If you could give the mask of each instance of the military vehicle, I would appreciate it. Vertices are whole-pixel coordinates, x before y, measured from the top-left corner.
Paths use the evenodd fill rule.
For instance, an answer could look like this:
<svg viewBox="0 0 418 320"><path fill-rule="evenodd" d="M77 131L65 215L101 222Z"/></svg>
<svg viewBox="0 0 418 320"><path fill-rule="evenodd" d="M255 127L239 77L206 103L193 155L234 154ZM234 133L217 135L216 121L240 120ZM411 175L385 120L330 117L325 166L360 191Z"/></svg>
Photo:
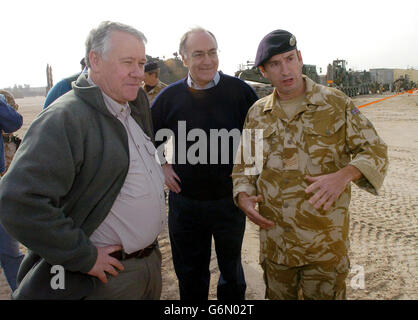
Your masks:
<svg viewBox="0 0 418 320"><path fill-rule="evenodd" d="M351 97L363 94L367 94L371 93L371 85L372 83L370 73L365 70L363 71L352 71L351 69L347 70L346 66L348 61L338 59L333 61L333 63L328 65L326 78L328 86L334 87L342 91L347 95Z"/></svg>
<svg viewBox="0 0 418 320"><path fill-rule="evenodd" d="M239 65L239 70L235 72L235 76L242 80L246 81L250 85L251 85L256 92L259 98L261 98L269 94L274 90L268 79L264 78L258 68L254 66L254 62L248 61L246 62L248 63ZM302 69L302 73L306 75L315 82L319 83L320 78L316 70L316 65L308 65L304 64Z"/></svg>
<svg viewBox="0 0 418 320"><path fill-rule="evenodd" d="M235 72L235 77L245 81L250 81L259 83L270 84L269 80L263 77L263 76L257 67L254 66L254 62L249 61L248 60L246 64L242 64L239 66L239 70Z"/></svg>
<svg viewBox="0 0 418 320"><path fill-rule="evenodd" d="M351 69L347 70L346 66L348 61L338 59L333 61L333 63L328 65L327 72L324 83L322 84L337 88L346 94L351 97L359 95L372 93L377 86L372 86L370 72L365 71L352 71ZM240 69L235 74L235 76L243 80L267 84L270 82L263 77L260 71L255 67L253 62L247 60L247 63L240 65ZM317 71L316 65L312 65L304 64L301 72L317 83L322 83Z"/></svg>
<svg viewBox="0 0 418 320"><path fill-rule="evenodd" d="M235 72L235 76L242 80L249 81L258 82L268 84L270 84L269 80L263 77L263 76L257 67L255 67L253 62L247 60L247 64L240 65L240 70ZM316 65L308 65L304 64L302 69L302 73L306 75L314 81L318 83L320 82L319 76L316 70Z"/></svg>
<svg viewBox="0 0 418 320"><path fill-rule="evenodd" d="M413 81L411 81L408 75L405 75L405 77L403 76L400 77L393 82L393 87L395 92L398 92L410 90L414 88L416 88L417 84Z"/></svg>

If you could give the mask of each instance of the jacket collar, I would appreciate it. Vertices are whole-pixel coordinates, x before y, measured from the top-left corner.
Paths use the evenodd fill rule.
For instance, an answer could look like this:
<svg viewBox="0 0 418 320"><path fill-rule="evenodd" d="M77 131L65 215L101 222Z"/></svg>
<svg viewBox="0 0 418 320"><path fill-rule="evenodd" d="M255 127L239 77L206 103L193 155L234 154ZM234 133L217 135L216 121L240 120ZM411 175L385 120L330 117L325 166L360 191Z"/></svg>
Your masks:
<svg viewBox="0 0 418 320"><path fill-rule="evenodd" d="M112 116L105 104L103 96L101 91L99 87L94 85L91 85L88 81L85 74L80 74L80 75L75 82L73 86L74 93L91 107L108 116Z"/></svg>
<svg viewBox="0 0 418 320"><path fill-rule="evenodd" d="M312 108L316 108L317 106L326 105L325 98L320 86L308 77L302 74L302 77L306 84L305 99L302 105L305 106L299 112L305 111ZM277 108L276 101L277 103L277 93L275 88L270 96L268 96L267 100L263 109L263 112L274 111L274 109L279 109L276 111L281 118L286 118L283 110Z"/></svg>
<svg viewBox="0 0 418 320"><path fill-rule="evenodd" d="M85 74L82 73L78 78L73 85L73 88L76 95L84 101L91 107L106 115L114 117L108 109L105 103L101 89L97 86L90 84L87 79ZM140 98L139 93L135 101L129 101L129 105L132 110L132 106L136 109L140 108L140 107L143 102Z"/></svg>
<svg viewBox="0 0 418 320"><path fill-rule="evenodd" d="M104 101L103 95L99 87L90 85L85 75L81 74L73 85L74 94L84 101L88 106L109 117L116 119L109 111ZM144 90L141 87L135 100L128 103L131 111L131 115L138 124L150 138L154 141L154 136L153 132L148 99Z"/></svg>

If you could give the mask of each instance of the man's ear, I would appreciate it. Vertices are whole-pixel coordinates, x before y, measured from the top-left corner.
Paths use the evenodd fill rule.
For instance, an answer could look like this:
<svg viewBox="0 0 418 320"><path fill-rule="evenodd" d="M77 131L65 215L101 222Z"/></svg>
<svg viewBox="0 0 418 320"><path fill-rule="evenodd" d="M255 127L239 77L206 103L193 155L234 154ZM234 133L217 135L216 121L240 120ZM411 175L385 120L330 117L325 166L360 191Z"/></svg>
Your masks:
<svg viewBox="0 0 418 320"><path fill-rule="evenodd" d="M303 61L302 57L301 52L302 51L298 50L298 56L299 60L303 66Z"/></svg>
<svg viewBox="0 0 418 320"><path fill-rule="evenodd" d="M258 68L261 73L262 74L264 78L268 79L263 65L260 65Z"/></svg>
<svg viewBox="0 0 418 320"><path fill-rule="evenodd" d="M180 53L182 61L184 66L185 66L187 69L189 64L188 62L188 58L185 56L187 55L181 54Z"/></svg>
<svg viewBox="0 0 418 320"><path fill-rule="evenodd" d="M102 60L101 56L97 53L93 51L90 51L89 53L90 69L91 67L92 71L97 72L100 68L101 60Z"/></svg>

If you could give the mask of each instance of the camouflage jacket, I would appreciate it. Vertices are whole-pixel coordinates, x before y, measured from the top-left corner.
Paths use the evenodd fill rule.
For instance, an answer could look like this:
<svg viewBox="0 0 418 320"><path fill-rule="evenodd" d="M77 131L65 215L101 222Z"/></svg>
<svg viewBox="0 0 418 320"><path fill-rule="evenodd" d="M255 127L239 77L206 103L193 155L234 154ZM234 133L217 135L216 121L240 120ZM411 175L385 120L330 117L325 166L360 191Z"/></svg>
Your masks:
<svg viewBox="0 0 418 320"><path fill-rule="evenodd" d="M164 88L168 85L161 81L159 81L159 83L152 89L148 92L147 91L148 100L149 98L150 107L157 96L161 91ZM146 92L144 83L143 87Z"/></svg>
<svg viewBox="0 0 418 320"><path fill-rule="evenodd" d="M7 171L9 166L20 143L21 139L14 133L6 133L2 130L2 135L4 147L4 160L5 170L2 172L0 174L2 177ZM0 90L0 94L4 95L9 105L17 111L19 107L11 93L5 90Z"/></svg>
<svg viewBox="0 0 418 320"><path fill-rule="evenodd" d="M264 200L259 205L259 213L276 224L271 230L260 229L260 262L267 258L276 263L291 266L298 266L314 263L334 264L344 272L349 266L348 256L349 206L351 192L350 184L326 213L323 209L316 210L308 201L313 194L306 194L305 190L309 184L304 178L307 175L316 176L335 172L349 164L358 168L364 176L355 183L361 188L376 195L381 186L388 167L387 147L377 133L370 121L356 108L351 99L338 90L319 85L304 76L306 84L306 97L295 116L289 120L276 99L276 92L257 101L248 112L241 141L232 175L234 187L233 191L235 204L239 192L245 192L249 195L262 195ZM257 155L262 155L257 164Z"/></svg>
<svg viewBox="0 0 418 320"><path fill-rule="evenodd" d="M0 94L3 94L5 97L9 105L17 111L19 106L18 105L15 101L15 100L12 94L9 92L5 90L1 90L0 88ZM8 133L2 132L3 137L4 137L8 138L13 136L13 133ZM10 140L9 138L8 140Z"/></svg>

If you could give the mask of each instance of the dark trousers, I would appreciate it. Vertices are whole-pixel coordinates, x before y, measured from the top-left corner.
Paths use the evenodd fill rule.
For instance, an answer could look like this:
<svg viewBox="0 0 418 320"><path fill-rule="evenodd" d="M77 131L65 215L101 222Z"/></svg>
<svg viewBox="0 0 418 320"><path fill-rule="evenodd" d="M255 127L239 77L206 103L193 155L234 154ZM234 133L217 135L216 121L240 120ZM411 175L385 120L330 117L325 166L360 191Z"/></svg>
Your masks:
<svg viewBox="0 0 418 320"><path fill-rule="evenodd" d="M168 222L174 268L179 281L180 300L207 300L209 291L210 275L209 267L211 255L211 244L213 235L220 274L217 289L217 300L245 300L246 283L241 262L241 249L245 227L245 214L233 204L232 197L211 201L200 201L192 199L170 192L169 197L169 213Z"/></svg>

